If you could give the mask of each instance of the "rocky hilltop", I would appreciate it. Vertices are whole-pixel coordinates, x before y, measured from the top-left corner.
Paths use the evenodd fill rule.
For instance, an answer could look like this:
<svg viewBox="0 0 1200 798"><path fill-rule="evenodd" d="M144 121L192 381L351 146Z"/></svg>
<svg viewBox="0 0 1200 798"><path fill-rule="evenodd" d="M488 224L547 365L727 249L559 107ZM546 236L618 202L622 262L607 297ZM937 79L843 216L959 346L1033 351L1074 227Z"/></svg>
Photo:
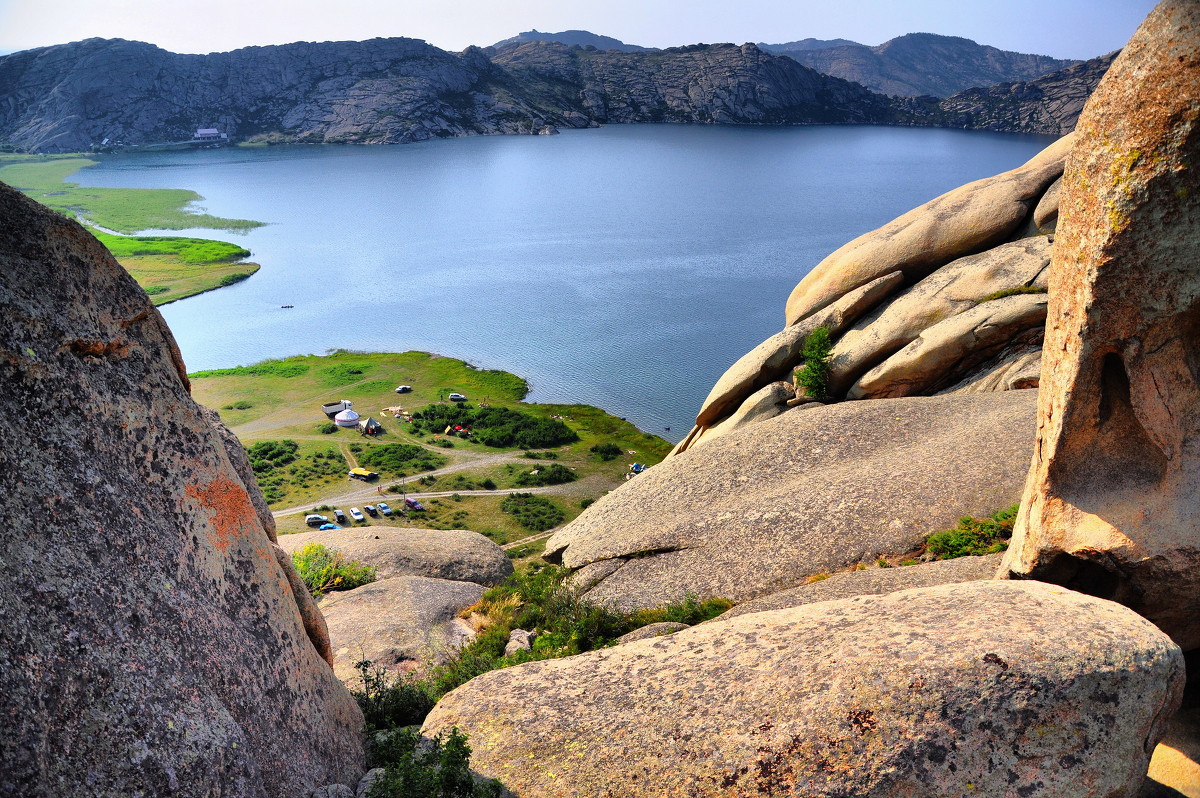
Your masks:
<svg viewBox="0 0 1200 798"><path fill-rule="evenodd" d="M944 115L941 121L943 126L1025 133L1064 134L1073 130L1084 105L1119 53L1119 51L1074 65L1027 82L1002 83L994 86L967 89L943 100L937 105Z"/></svg>
<svg viewBox="0 0 1200 798"><path fill-rule="evenodd" d="M680 121L710 123L890 122L896 115L886 99L848 82L819 74L787 58L772 56L752 46L706 45L640 53L605 52L553 43L521 43L486 51L474 47L455 55L415 40L398 38L249 48L210 55L177 55L145 43L97 39L21 52L0 59L0 140L21 148L49 152L86 149L107 140L133 145L189 139L198 127L217 127L236 140L259 138L280 141L384 144L472 134L544 132L553 127L582 127L605 122Z"/></svg>
<svg viewBox="0 0 1200 798"><path fill-rule="evenodd" d="M1074 65L1075 61L1009 51L978 44L970 39L925 33L911 33L873 47L850 42L836 46L812 46L813 39L797 43L763 46L770 52L787 56L823 73L860 83L879 93L912 97L925 95L945 97L968 88L1008 82L1026 81Z"/></svg>
<svg viewBox="0 0 1200 798"><path fill-rule="evenodd" d="M522 32L513 37L498 42L492 46L498 48L508 45L540 41L561 43L569 46L576 45L583 47L593 47L600 50L614 50L626 52L632 52L643 51L651 48L626 43L612 37L596 34L582 30L571 30L554 33L542 32L535 30Z"/></svg>

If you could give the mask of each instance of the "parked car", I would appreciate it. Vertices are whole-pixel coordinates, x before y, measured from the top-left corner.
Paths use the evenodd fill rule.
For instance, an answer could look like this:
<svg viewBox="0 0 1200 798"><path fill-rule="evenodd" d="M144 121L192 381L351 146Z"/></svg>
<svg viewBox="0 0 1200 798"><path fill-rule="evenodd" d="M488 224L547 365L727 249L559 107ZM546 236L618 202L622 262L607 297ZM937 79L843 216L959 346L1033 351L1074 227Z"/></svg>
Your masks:
<svg viewBox="0 0 1200 798"><path fill-rule="evenodd" d="M377 505L379 512L384 516L392 516L392 511L389 505L383 502L379 502Z"/></svg>
<svg viewBox="0 0 1200 798"><path fill-rule="evenodd" d="M334 509L334 514L335 520L340 524L346 524L346 516L344 512L339 509Z"/></svg>
<svg viewBox="0 0 1200 798"><path fill-rule="evenodd" d="M367 514L373 517L378 517L378 512L375 506L371 505L367 505L363 508Z"/></svg>
<svg viewBox="0 0 1200 798"><path fill-rule="evenodd" d="M329 530L338 530L342 528L339 525L331 523L325 523L318 528L322 531Z"/></svg>
<svg viewBox="0 0 1200 798"><path fill-rule="evenodd" d="M361 522L365 520L364 516L360 510L356 507L351 507L349 512L351 517L357 522Z"/></svg>
<svg viewBox="0 0 1200 798"><path fill-rule="evenodd" d="M323 515L315 514L310 514L305 516L305 523L309 526L317 527L321 524L329 522L329 518Z"/></svg>
<svg viewBox="0 0 1200 798"><path fill-rule="evenodd" d="M407 506L413 510L418 511L423 511L425 508L416 499L410 498L405 498L404 502Z"/></svg>
<svg viewBox="0 0 1200 798"><path fill-rule="evenodd" d="M455 392L449 394L449 400L453 402L463 402L467 400L466 396L460 393Z"/></svg>
<svg viewBox="0 0 1200 798"><path fill-rule="evenodd" d="M412 387L408 385L401 385L394 389L396 393L401 394L407 393L412 391Z"/></svg>

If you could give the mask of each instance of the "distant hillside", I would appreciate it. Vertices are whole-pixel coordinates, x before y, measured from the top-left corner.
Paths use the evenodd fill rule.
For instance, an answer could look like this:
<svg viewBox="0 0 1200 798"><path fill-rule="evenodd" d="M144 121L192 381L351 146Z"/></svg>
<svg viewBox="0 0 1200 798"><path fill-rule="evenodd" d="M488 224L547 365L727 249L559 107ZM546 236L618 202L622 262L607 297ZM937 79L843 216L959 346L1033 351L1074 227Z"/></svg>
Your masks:
<svg viewBox="0 0 1200 798"><path fill-rule="evenodd" d="M828 48L788 49L784 54L823 73L860 83L875 91L886 94L912 97L926 95L944 97L969 88L1018 81L1027 81L1078 63L1074 61L1007 51L979 44L969 39L924 33L902 35L874 48L854 43ZM766 48L774 52L788 45L774 45Z"/></svg>
<svg viewBox="0 0 1200 798"><path fill-rule="evenodd" d="M777 55L788 55L792 52L803 52L827 49L842 46L864 46L859 43L845 39L822 40L813 38L807 38L802 40L778 44L757 43L759 48Z"/></svg>
<svg viewBox="0 0 1200 798"><path fill-rule="evenodd" d="M908 123L892 101L849 82L820 74L788 58L767 54L753 45L705 45L636 52L600 51L555 43L529 42L452 54L417 40L396 38L354 42L300 43L204 55L178 55L146 43L98 39L25 51L0 58L0 143L34 151L57 152L85 150L107 140L133 145L186 140L200 127L217 127L235 140L386 144L474 134L552 132L552 127L585 127L607 122L767 123Z"/></svg>
<svg viewBox="0 0 1200 798"><path fill-rule="evenodd" d="M635 45L627 44L617 39L581 30L571 30L554 33L540 32L536 30L531 30L492 45L495 49L509 45L540 41L555 42L567 45L593 46L600 50L615 50L625 52L636 52L651 49Z"/></svg>
<svg viewBox="0 0 1200 798"><path fill-rule="evenodd" d="M1073 130L1083 106L1120 51L1116 51L1028 82L1002 84L990 87L969 89L942 100L939 105L944 114L942 125L1016 132L1064 134Z"/></svg>

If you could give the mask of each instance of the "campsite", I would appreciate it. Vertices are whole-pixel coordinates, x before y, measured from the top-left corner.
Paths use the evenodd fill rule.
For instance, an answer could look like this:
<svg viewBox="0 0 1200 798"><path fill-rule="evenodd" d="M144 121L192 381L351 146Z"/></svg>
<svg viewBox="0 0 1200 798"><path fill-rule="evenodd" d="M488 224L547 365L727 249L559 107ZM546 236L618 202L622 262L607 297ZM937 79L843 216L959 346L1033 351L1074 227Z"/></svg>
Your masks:
<svg viewBox="0 0 1200 798"><path fill-rule="evenodd" d="M389 503L394 512L351 521L350 525L404 525L438 529L473 529L503 544L528 538L577 516L584 507L624 481L632 464L657 464L670 449L670 444L596 408L582 405L541 405L522 402L529 389L524 380L507 372L475 368L464 361L418 352L394 354L335 352L322 356L299 356L247 366L191 373L194 397L217 410L246 448L281 533L306 531L305 516ZM497 425L477 434L461 421L470 418ZM520 441L567 440L572 442L541 447L523 448ZM524 544L516 551L523 557L541 550ZM402 384L411 389L400 397L394 389ZM524 423L526 433L513 432Z"/></svg>

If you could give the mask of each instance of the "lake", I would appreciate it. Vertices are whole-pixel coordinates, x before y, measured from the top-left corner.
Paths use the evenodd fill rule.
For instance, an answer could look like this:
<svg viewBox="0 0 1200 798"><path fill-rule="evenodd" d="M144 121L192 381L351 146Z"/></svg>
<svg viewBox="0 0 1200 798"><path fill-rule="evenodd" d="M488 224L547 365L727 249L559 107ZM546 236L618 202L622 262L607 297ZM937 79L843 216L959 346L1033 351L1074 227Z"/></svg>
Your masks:
<svg viewBox="0 0 1200 798"><path fill-rule="evenodd" d="M263 269L243 283L162 307L190 370L249 364L263 359L339 348L372 351L428 350L522 375L533 386L529 401L592 403L674 441L686 433L711 385L736 358L782 327L784 302L795 283L828 253L853 238L952 188L1018 166L1053 140L1049 137L916 128L617 125L550 136L465 138L389 147L303 145L109 156L72 178L86 185L194 189L209 213L269 223L244 235L199 229L185 234L235 241L251 250Z"/></svg>

